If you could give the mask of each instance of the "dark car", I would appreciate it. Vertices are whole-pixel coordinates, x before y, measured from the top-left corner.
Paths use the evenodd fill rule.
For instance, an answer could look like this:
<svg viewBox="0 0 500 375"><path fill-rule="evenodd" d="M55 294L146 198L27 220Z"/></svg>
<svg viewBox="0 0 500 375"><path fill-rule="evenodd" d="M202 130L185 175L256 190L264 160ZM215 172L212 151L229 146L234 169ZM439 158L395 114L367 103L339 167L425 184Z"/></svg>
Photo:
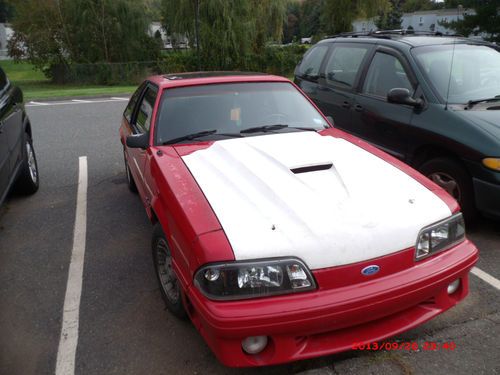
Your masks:
<svg viewBox="0 0 500 375"><path fill-rule="evenodd" d="M500 218L500 48L492 44L457 37L410 35L381 32L361 35L353 34L324 39L309 50L295 70L295 81L326 115L333 117L336 126L364 139L417 169L445 189L459 201L466 217L473 219L478 211L493 217Z"/></svg>
<svg viewBox="0 0 500 375"><path fill-rule="evenodd" d="M39 182L37 163L32 141L32 134L30 122L23 105L23 96L21 90L10 83L3 70L0 67L0 204L2 204L11 188L15 186L17 190L27 194L33 194L38 190Z"/></svg>

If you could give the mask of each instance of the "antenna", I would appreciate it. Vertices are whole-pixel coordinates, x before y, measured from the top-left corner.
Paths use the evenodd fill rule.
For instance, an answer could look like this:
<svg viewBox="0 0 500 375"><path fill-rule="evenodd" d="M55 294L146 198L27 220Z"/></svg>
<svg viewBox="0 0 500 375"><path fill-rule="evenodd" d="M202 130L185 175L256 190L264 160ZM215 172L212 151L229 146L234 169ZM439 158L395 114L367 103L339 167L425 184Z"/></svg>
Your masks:
<svg viewBox="0 0 500 375"><path fill-rule="evenodd" d="M445 110L448 110L448 105L451 82L454 59L455 49L456 43L456 39L453 44L452 54L451 61L449 77L447 91L445 106ZM462 9L462 5L460 3L457 8L457 21L461 20L460 19L460 10Z"/></svg>

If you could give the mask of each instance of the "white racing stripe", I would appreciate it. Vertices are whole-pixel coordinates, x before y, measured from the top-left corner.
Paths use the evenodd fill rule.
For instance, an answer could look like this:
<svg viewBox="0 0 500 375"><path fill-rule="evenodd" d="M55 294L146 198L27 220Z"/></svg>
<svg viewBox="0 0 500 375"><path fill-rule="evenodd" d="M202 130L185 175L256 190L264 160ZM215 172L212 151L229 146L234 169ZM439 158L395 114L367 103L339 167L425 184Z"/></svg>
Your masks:
<svg viewBox="0 0 500 375"><path fill-rule="evenodd" d="M82 289L84 258L86 239L87 203L87 189L88 183L87 160L86 156L79 157L79 173L76 210L74 229L73 246L71 260L69 268L63 313L62 325L57 357L56 369L55 375L73 375L75 367L75 359L78 340L79 318L80 299Z"/></svg>
<svg viewBox="0 0 500 375"><path fill-rule="evenodd" d="M500 280L497 279L487 273L476 267L471 268L471 273L497 289L498 290L500 290Z"/></svg>
<svg viewBox="0 0 500 375"><path fill-rule="evenodd" d="M381 257L413 246L421 228L450 216L451 210L441 199L414 179L390 164L347 141L311 132L295 132L216 141L207 148L182 157L216 214L232 247L236 260L291 256L300 257L312 270L343 265ZM293 170L319 165L322 169L300 173Z"/></svg>

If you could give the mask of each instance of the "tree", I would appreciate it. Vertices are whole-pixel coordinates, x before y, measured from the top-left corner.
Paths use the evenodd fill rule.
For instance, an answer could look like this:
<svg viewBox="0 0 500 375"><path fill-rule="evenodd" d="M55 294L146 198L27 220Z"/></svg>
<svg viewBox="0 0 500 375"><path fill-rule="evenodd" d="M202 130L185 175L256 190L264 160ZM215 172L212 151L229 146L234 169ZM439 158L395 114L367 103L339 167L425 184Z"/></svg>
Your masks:
<svg viewBox="0 0 500 375"><path fill-rule="evenodd" d="M204 69L222 69L245 68L249 55L262 53L264 46L268 40L281 40L286 13L286 0L163 0L162 10L164 26L169 34L183 34L189 38L193 47L193 40L199 48L200 58ZM195 41L196 20L197 6L199 15L199 40Z"/></svg>
<svg viewBox="0 0 500 375"><path fill-rule="evenodd" d="M11 5L5 0L0 0L0 23L4 23L6 22L11 18L13 13L13 9Z"/></svg>
<svg viewBox="0 0 500 375"><path fill-rule="evenodd" d="M486 0L482 1L476 1L465 3L468 5L473 5L476 14L466 14L458 20L446 23L443 23L445 26L456 31L460 34L467 36L471 35L486 34L488 40L499 43L500 41L500 0Z"/></svg>
<svg viewBox="0 0 500 375"><path fill-rule="evenodd" d="M391 30L400 29L402 21L401 16L402 18L402 13L400 10L400 0L391 0L391 5L389 10L383 11L379 13L379 17L377 18L376 25L379 30Z"/></svg>
<svg viewBox="0 0 500 375"><path fill-rule="evenodd" d="M297 2L290 2L287 7L287 11L286 20L284 26L283 36L283 40L285 43L289 43L298 38L300 29L299 31L300 26L299 22L301 5Z"/></svg>
<svg viewBox="0 0 500 375"><path fill-rule="evenodd" d="M74 63L90 63L140 61L153 59L160 53L157 41L147 35L150 21L145 15L143 3L131 0L10 0L17 10L13 22L14 35L9 44L10 55L18 58L26 57L39 68L61 64L66 65Z"/></svg>
<svg viewBox="0 0 500 375"><path fill-rule="evenodd" d="M320 18L324 4L323 0L305 0L301 5L299 21L299 33L301 37L310 37L319 34L321 25Z"/></svg>
<svg viewBox="0 0 500 375"><path fill-rule="evenodd" d="M402 1L401 2L401 8L402 12L407 13L415 12L416 11L429 10L438 9L443 7L443 3L436 2L432 0L404 0Z"/></svg>
<svg viewBox="0 0 500 375"><path fill-rule="evenodd" d="M329 34L336 34L351 31L352 29L352 23L356 18L361 17L367 18L372 17L380 13L385 13L389 11L391 4L389 0L325 0L322 11L321 21L323 31Z"/></svg>

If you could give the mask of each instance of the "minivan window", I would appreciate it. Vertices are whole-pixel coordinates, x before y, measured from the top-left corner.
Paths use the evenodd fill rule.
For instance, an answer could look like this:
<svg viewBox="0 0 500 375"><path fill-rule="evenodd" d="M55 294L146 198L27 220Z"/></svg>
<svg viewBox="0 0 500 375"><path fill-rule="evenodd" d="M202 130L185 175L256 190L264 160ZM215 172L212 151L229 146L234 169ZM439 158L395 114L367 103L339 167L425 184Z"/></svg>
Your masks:
<svg viewBox="0 0 500 375"><path fill-rule="evenodd" d="M368 47L364 46L348 46L336 45L327 63L325 73L326 71L326 79L327 83L349 87L353 87L359 69L368 50Z"/></svg>
<svg viewBox="0 0 500 375"><path fill-rule="evenodd" d="M370 65L363 87L363 93L386 98L389 91L394 88L407 88L413 96L413 87L399 59L392 55L380 52L377 52L374 57Z"/></svg>
<svg viewBox="0 0 500 375"><path fill-rule="evenodd" d="M318 76L321 64L325 55L328 50L328 45L322 44L316 46L312 48L305 54L301 64L298 69L298 75L304 77L317 78Z"/></svg>
<svg viewBox="0 0 500 375"><path fill-rule="evenodd" d="M456 44L454 52L453 45L445 45L427 46L414 48L412 52L427 79L444 101L448 99L448 103L466 103L470 101L492 98L500 94L500 51L495 48L486 45Z"/></svg>

